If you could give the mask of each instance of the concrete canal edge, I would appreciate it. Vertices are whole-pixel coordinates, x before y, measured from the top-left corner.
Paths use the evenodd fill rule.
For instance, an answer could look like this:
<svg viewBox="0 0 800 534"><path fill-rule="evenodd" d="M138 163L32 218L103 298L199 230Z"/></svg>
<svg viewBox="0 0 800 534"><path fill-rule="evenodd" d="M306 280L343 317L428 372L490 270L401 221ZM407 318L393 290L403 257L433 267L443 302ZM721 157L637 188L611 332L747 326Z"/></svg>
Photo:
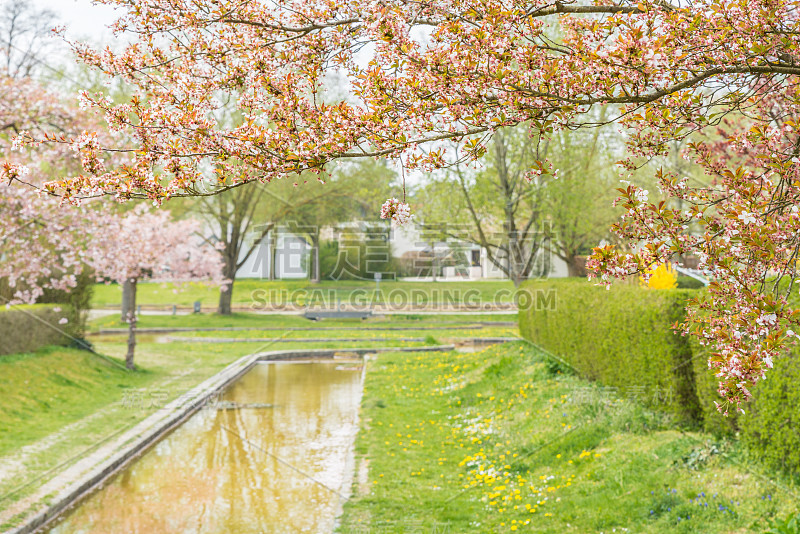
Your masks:
<svg viewBox="0 0 800 534"><path fill-rule="evenodd" d="M437 345L437 346L289 350L262 352L246 355L229 365L218 373L164 406L129 430L112 443L106 444L78 462L90 462L93 466L72 480L64 482L66 487L54 496L47 507L31 513L23 521L21 525L8 530L3 534L32 534L47 526L71 507L89 495L99 486L146 451L171 431L179 426L208 402L210 398L231 384L260 362L282 361L306 359L332 359L339 355L360 355L382 352L415 352L450 351L455 349L454 345Z"/></svg>

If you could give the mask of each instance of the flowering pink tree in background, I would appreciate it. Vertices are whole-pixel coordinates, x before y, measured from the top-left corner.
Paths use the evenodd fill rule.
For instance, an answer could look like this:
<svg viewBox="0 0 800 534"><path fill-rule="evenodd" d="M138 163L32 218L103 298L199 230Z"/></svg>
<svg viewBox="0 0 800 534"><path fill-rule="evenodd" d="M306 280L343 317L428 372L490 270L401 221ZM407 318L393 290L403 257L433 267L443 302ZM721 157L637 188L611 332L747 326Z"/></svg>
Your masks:
<svg viewBox="0 0 800 534"><path fill-rule="evenodd" d="M133 363L135 344L136 306L136 290L138 281L147 280L182 283L196 281L223 283L221 276L222 264L218 252L203 241L200 235L201 227L197 221L190 219L171 221L169 212L165 210L149 211L142 205L122 216L109 218L104 226L96 231L90 251L90 263L99 279L110 279L123 285L122 319L129 323L129 334L126 365L129 369L135 368Z"/></svg>
<svg viewBox="0 0 800 534"><path fill-rule="evenodd" d="M631 168L642 158L666 154L671 141L713 129L727 116L742 115L742 129L728 132L726 153L749 152L740 164L712 149L712 143L696 140L687 154L715 178L710 186L696 187L677 176L660 175L665 202L632 185L623 189L623 202L628 211L618 230L630 240L627 250L600 248L591 261L602 277L630 276L677 254L697 253L715 280L705 298L692 306L687 328L715 347L710 363L720 376L722 396L739 404L793 335L798 315L781 288L780 277L794 282L798 158L794 117L800 105L795 88L800 69L799 0L709 0L697 2L594 0L581 3L546 0L434 0L422 3L405 0L343 2L336 0L290 0L286 2L219 0L153 1L99 0L124 9L114 29L132 38L121 52L75 45L83 61L127 82L134 89L132 99L119 105L102 96L84 94L85 103L104 113L110 126L130 136L124 145L106 144L89 134L65 140L81 151L83 172L62 177L47 186L71 198L106 193L122 198L142 196L159 203L171 196L205 194L256 179L264 181L303 171L320 172L328 162L339 158L391 157L411 168L427 170L445 165L443 140L452 140L466 157L479 158L494 130L524 122L545 138L554 129L584 126L593 107L610 105L627 136ZM351 94L344 100L325 99L325 84L332 73L347 79ZM131 160L123 165L110 164L108 148L127 151ZM405 208L390 200L383 215L405 220ZM21 167L7 164L2 176L11 180L21 178ZM531 174L556 172L548 161L536 162ZM207 169L215 169L229 181L209 179ZM33 131L21 137L30 143L39 138ZM677 211L675 197L690 208ZM235 110L239 121L222 120Z"/></svg>
<svg viewBox="0 0 800 534"><path fill-rule="evenodd" d="M45 289L69 290L75 287L77 277L86 265L86 253L92 229L103 217L101 213L90 207L63 208L56 199L39 197L33 189L0 184L0 276L10 288L11 300L5 304L34 303Z"/></svg>
<svg viewBox="0 0 800 534"><path fill-rule="evenodd" d="M59 198L39 193L30 185L37 187L56 176L80 171L82 163L69 143L45 143L30 147L14 146L13 137L23 130L42 138L66 139L79 134L85 128L100 130L100 123L89 114L67 104L57 95L31 79L0 75L0 151L6 166L26 164L17 182L0 183L0 278L6 286L10 304L35 302L46 289L69 290L75 287L77 277L86 267L86 256L93 229L104 222L107 213L93 202L79 207L65 207Z"/></svg>

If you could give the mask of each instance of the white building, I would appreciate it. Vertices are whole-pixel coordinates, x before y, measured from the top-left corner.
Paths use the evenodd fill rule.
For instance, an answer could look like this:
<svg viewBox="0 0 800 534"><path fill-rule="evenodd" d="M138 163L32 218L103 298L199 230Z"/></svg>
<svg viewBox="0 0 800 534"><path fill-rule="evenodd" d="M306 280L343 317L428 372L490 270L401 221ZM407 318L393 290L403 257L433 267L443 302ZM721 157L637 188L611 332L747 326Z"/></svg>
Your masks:
<svg viewBox="0 0 800 534"><path fill-rule="evenodd" d="M275 279L303 279L309 277L309 271L311 252L311 246L304 237L279 229L276 236ZM270 278L270 269L273 264L270 246L270 236L266 236L259 242L251 246L255 248L237 273L237 278L259 278L266 279ZM241 253L240 258L248 253L244 249Z"/></svg>
<svg viewBox="0 0 800 534"><path fill-rule="evenodd" d="M388 228L384 220L380 223L355 221L324 228L320 232L321 241L341 241L346 235L364 234L368 229L386 225L393 256L408 266L417 264L425 279L430 279L431 263L435 265L438 279L455 280L506 279L504 272L489 259L486 249L475 244L456 240L428 240L418 225L412 222L401 227ZM276 239L276 279L300 279L309 278L312 258L312 246L305 237L293 233L287 228L278 228ZM255 249L237 273L238 278L270 278L269 274L272 257L270 249L270 235L253 245ZM567 264L554 255L542 250L539 260L549 272L548 277L567 277Z"/></svg>
<svg viewBox="0 0 800 534"><path fill-rule="evenodd" d="M457 240L440 241L428 240L423 236L419 226L412 222L400 227L394 227L391 231L391 242L393 255L397 258L434 257L441 267L438 274L442 279L466 279L470 280L485 279L503 279L507 278L502 269L490 259L486 249L476 244ZM538 260L548 267L548 277L567 277L567 265L560 258L543 250ZM427 264L429 269L430 259ZM501 257L498 261L504 261Z"/></svg>

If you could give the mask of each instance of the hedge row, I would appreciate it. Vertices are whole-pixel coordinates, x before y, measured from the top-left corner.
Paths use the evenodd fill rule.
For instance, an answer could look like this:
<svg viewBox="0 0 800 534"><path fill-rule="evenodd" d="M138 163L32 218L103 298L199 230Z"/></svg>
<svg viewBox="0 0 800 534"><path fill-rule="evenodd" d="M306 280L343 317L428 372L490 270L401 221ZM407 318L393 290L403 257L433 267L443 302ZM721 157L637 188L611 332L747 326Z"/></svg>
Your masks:
<svg viewBox="0 0 800 534"><path fill-rule="evenodd" d="M685 301L690 295L689 290L646 291L634 286L618 286L609 291L580 279L528 282L521 288L519 296L520 312L520 330L523 336L567 362L582 376L602 383L605 387L614 388L619 396L639 399L646 404L666 408L684 420L696 421L702 419L701 408L695 385L691 346L687 338L675 335L668 326L681 319Z"/></svg>
<svg viewBox="0 0 800 534"><path fill-rule="evenodd" d="M87 316L91 305L91 300L96 279L90 271L84 270L76 277L76 285L68 291L51 289L44 289L43 293L37 300L37 304L50 304L63 309L62 316L69 320L66 325L61 325L62 329L66 331L69 336L78 340L84 340ZM9 286L7 279L0 277L0 304L4 304L13 299L15 290ZM0 354L7 353L0 347ZM4 338L0 337L0 341Z"/></svg>
<svg viewBox="0 0 800 534"><path fill-rule="evenodd" d="M70 316L72 312L66 308L57 312L55 307L40 305L22 307L15 309L0 311L0 355L32 352L44 346L51 345L65 345L70 343L71 339L64 325L60 324L61 320Z"/></svg>
<svg viewBox="0 0 800 534"><path fill-rule="evenodd" d="M759 383L753 388L754 400L745 407L746 414L739 417L742 439L748 445L748 449L760 460L772 466L794 474L800 474L800 385L800 356L796 350L787 356L776 361L774 367L765 380Z"/></svg>
<svg viewBox="0 0 800 534"><path fill-rule="evenodd" d="M744 407L746 415L723 417L717 410L714 401L718 401L717 380L707 366L708 354L692 340L675 333L671 326L683 318L686 301L694 295L696 290L649 290L634 286L619 285L607 290L582 280L529 281L520 288L519 298L521 335L570 364L579 374L615 390L619 396L636 398L651 406L667 409L683 421L698 424L715 433L739 432L752 454L768 464L794 474L800 474L800 365L800 352L796 351L777 361L771 373L752 389L754 399Z"/></svg>

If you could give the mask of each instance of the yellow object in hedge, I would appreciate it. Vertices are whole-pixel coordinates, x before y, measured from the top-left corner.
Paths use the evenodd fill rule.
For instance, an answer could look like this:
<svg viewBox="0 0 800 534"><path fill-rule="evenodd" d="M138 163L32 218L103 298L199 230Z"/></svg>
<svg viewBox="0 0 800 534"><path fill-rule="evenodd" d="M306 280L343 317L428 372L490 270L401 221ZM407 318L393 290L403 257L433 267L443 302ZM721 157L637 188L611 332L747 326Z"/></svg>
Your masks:
<svg viewBox="0 0 800 534"><path fill-rule="evenodd" d="M642 276L640 278L641 283L652 289L675 289L677 286L677 273L670 264L659 264L658 266L649 270L650 278L647 284Z"/></svg>

